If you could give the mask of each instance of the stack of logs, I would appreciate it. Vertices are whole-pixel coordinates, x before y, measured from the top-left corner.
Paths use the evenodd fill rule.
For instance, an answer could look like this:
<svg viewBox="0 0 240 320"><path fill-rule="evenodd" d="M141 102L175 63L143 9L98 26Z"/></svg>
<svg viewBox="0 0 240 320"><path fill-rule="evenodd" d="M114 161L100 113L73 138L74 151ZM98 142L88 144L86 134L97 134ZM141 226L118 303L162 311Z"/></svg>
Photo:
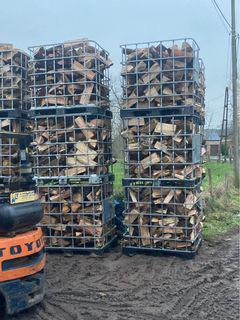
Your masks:
<svg viewBox="0 0 240 320"><path fill-rule="evenodd" d="M197 110L202 113L204 112L203 106L204 94L204 68L202 62L199 58L199 49L196 42L186 39L182 41L173 41L148 43L144 48L136 44L132 45L121 45L123 58L122 63L123 97L123 108L140 108L153 107L194 105Z"/></svg>
<svg viewBox="0 0 240 320"><path fill-rule="evenodd" d="M113 241L115 236L114 213L111 206L111 200L113 181L109 168L112 163L111 130L111 122L112 114L109 110L109 89L107 72L111 63L108 57L108 53L97 44L86 40L80 40L49 46L41 46L37 48L30 48L32 55L30 75L31 80L33 128L34 136L32 157L34 165L34 172L37 183L37 191L44 208L44 218L41 224L45 233L46 247L50 250L72 250L87 251L103 249Z"/></svg>
<svg viewBox="0 0 240 320"><path fill-rule="evenodd" d="M24 52L18 49L14 48L12 44L0 44L0 110L7 109L16 109L27 110L29 107L29 101L28 97L29 93L28 86L28 66L29 56Z"/></svg>
<svg viewBox="0 0 240 320"><path fill-rule="evenodd" d="M18 177L20 173L20 155L19 144L17 140L13 138L2 136L0 139L0 178L7 179L11 179L14 177ZM26 131L27 125L27 120L23 116L21 112L16 112L16 115L11 115L11 109L9 112L5 110L4 111L0 110L0 132L7 133L21 133Z"/></svg>
<svg viewBox="0 0 240 320"><path fill-rule="evenodd" d="M30 87L32 94L32 107L68 106L94 104L104 109L109 107L109 74L108 70L112 63L108 56L108 53L95 42L84 39L81 40L70 41L59 44L48 46L29 47L33 59L30 62L29 74L30 80Z"/></svg>
<svg viewBox="0 0 240 320"><path fill-rule="evenodd" d="M26 110L29 109L29 93L27 83L27 72L29 57L26 53L19 49L14 48L12 44L5 43L0 44L0 132L7 133L21 133L25 132L27 125L26 116ZM19 145L16 139L2 136L0 139L0 178L6 180L19 177L20 167L19 169L20 154Z"/></svg>
<svg viewBox="0 0 240 320"><path fill-rule="evenodd" d="M127 231L124 237L123 246L125 251L131 250L166 251L183 252L191 254L196 252L201 241L201 224L202 210L200 186L204 174L201 151L204 117L204 83L203 64L199 60L197 43L184 38L180 44L176 41L141 44L122 46L123 50L123 103L121 113L123 124L122 136L125 144L124 150L125 176L123 181L125 189L125 223Z"/></svg>

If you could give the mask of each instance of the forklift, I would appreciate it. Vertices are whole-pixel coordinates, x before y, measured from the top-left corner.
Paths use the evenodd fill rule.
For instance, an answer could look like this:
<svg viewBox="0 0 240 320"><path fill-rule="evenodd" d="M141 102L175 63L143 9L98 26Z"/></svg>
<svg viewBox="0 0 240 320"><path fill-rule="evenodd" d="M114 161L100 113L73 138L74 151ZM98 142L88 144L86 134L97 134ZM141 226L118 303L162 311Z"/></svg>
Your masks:
<svg viewBox="0 0 240 320"><path fill-rule="evenodd" d="M30 134L0 131L0 138L13 138L19 144L20 170L19 176L5 177L0 177L0 312L2 317L5 314L12 315L24 310L42 301L44 294L44 271L46 260L43 238L41 228L36 226L43 217L43 211L40 203L34 190L34 186L31 166L29 161L28 148L31 138Z"/></svg>

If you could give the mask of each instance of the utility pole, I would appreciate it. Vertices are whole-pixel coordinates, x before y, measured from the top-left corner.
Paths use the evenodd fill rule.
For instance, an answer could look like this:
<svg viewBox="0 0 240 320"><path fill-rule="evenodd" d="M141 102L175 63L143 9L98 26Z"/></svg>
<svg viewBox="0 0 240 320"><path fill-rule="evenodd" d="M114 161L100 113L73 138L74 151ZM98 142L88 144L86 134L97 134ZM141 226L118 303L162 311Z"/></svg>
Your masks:
<svg viewBox="0 0 240 320"><path fill-rule="evenodd" d="M220 142L219 159L220 162L221 158L221 152L223 144L223 138L224 140L224 150L223 148L224 156L224 162L226 162L228 148L227 144L228 128L228 114L229 96L228 87L226 87L225 90L224 103L223 116L221 132Z"/></svg>
<svg viewBox="0 0 240 320"><path fill-rule="evenodd" d="M233 138L234 160L234 178L235 182L234 184L236 188L239 188L239 127L238 129L239 123L238 119L239 117L238 111L237 94L237 63L236 42L236 36L235 15L235 0L231 0L231 23L232 31L231 29L232 41L232 94L233 116Z"/></svg>

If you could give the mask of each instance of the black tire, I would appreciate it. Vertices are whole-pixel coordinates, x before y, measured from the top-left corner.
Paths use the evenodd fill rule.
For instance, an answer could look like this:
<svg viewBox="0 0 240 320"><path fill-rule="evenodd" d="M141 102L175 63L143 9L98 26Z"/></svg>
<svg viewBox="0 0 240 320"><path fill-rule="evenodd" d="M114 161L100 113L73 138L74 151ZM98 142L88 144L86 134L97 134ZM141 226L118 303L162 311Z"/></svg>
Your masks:
<svg viewBox="0 0 240 320"><path fill-rule="evenodd" d="M0 291L0 319L3 319L4 315L5 317L6 311L6 302L4 297L1 293Z"/></svg>

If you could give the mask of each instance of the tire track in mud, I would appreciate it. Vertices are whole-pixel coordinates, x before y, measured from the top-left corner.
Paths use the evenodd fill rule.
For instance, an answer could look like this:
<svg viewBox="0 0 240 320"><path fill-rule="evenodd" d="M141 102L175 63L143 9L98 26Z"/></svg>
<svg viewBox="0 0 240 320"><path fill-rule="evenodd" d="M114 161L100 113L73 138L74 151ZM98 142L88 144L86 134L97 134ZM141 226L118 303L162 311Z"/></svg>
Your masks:
<svg viewBox="0 0 240 320"><path fill-rule="evenodd" d="M186 260L176 257L155 257L140 255L129 257L119 254L119 249L107 254L102 258L83 255L75 255L68 257L53 254L48 255L47 272L47 288L44 302L21 314L7 319L12 320L101 320L163 320L202 320L237 320L239 312L238 293L237 287L239 279L239 255L238 234L235 234L230 241L221 240L215 247L209 247L204 244L195 260Z"/></svg>

